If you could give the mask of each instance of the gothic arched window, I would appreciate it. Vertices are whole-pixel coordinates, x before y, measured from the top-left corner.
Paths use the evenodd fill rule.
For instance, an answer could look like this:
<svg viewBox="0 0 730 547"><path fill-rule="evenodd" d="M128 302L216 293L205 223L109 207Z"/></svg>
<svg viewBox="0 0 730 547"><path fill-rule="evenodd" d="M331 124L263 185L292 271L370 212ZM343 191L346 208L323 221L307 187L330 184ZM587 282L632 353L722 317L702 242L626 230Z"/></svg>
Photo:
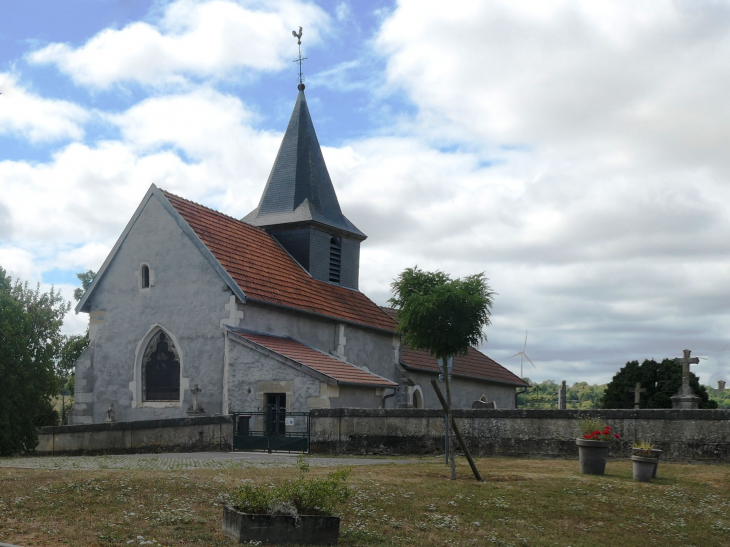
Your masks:
<svg viewBox="0 0 730 547"><path fill-rule="evenodd" d="M330 241L329 279L330 282L339 284L341 277L341 243L339 239L333 236Z"/></svg>
<svg viewBox="0 0 730 547"><path fill-rule="evenodd" d="M141 270L141 274L142 278L141 285L142 288L149 288L150 286L150 273L149 266L146 265L142 265Z"/></svg>
<svg viewBox="0 0 730 547"><path fill-rule="evenodd" d="M149 342L145 351L142 366L143 390L145 401L178 401L180 397L180 361L177 350L169 337L163 331L159 331Z"/></svg>

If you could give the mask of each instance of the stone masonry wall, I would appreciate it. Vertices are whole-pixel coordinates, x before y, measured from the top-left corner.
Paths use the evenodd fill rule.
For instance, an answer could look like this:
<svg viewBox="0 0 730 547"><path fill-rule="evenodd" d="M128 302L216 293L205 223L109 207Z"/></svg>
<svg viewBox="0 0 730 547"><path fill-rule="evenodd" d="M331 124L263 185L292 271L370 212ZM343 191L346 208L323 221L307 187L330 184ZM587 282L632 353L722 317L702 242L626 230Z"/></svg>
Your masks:
<svg viewBox="0 0 730 547"><path fill-rule="evenodd" d="M560 458L577 458L578 452L575 442L579 421L586 417L603 419L622 439L609 451L612 456L628 457L634 440L645 439L664 451L662 459L681 461L730 462L730 410L513 410L454 410L458 425L473 455ZM367 410L359 409L320 409L312 411L312 452L347 454L418 454L443 453L444 418L441 411L430 409Z"/></svg>
<svg viewBox="0 0 730 547"><path fill-rule="evenodd" d="M90 424L39 428L39 443L35 451L40 455L82 455L171 452L215 451L230 450L232 446L233 423L231 417L226 416L185 418Z"/></svg>
<svg viewBox="0 0 730 547"><path fill-rule="evenodd" d="M602 418L622 437L609 452L612 457L628 457L633 441L645 438L664 451L662 458L671 461L730 462L730 410L456 410L454 414L473 455L549 458L578 458L576 439L579 420L586 417ZM332 408L311 410L311 449L314 454L443 454L444 419L441 411L430 409L367 409ZM224 416L50 427L40 429L37 452L42 455L220 450L230 450L233 430L230 416Z"/></svg>

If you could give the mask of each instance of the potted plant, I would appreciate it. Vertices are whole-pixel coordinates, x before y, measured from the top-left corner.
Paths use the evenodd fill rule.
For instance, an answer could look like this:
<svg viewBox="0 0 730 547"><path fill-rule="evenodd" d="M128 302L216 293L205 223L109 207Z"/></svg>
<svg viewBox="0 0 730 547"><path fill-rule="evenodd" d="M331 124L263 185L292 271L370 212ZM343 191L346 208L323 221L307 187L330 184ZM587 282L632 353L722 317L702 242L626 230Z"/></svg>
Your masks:
<svg viewBox="0 0 730 547"><path fill-rule="evenodd" d="M580 426L581 437L575 439L578 446L581 471L582 474L587 474L604 475L609 446L614 442L620 438L620 435L612 433L610 426L599 420L595 419L586 419L581 421Z"/></svg>
<svg viewBox="0 0 730 547"><path fill-rule="evenodd" d="M277 486L259 486L247 484L234 491L224 509L223 522L223 532L240 543L334 545L338 544L340 518L334 515L335 508L349 497L349 489L343 484L351 470L346 468L329 474L321 479L306 477L309 466L300 459L300 477L295 480L289 480Z"/></svg>
<svg viewBox="0 0 730 547"><path fill-rule="evenodd" d="M658 467L658 461L662 453L662 450L654 448L654 445L647 441L641 440L635 442L632 449L632 455L636 455L639 451L644 450L650 450L652 455L656 460L654 468L652 475L652 478L656 478L656 475Z"/></svg>
<svg viewBox="0 0 730 547"><path fill-rule="evenodd" d="M634 442L632 453L633 476L634 480L642 482L650 482L651 478L656 478L659 457L662 451L654 448L652 442L641 440Z"/></svg>

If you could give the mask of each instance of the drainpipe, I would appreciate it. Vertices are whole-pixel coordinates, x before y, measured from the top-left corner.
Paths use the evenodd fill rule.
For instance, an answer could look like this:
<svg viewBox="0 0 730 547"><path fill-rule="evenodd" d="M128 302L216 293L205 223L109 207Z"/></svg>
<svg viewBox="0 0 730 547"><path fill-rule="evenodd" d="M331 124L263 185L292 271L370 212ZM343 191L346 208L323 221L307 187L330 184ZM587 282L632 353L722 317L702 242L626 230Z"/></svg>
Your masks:
<svg viewBox="0 0 730 547"><path fill-rule="evenodd" d="M395 396L397 393L400 386L395 386L397 387L387 387L384 389L392 389L393 393L390 394L383 397L383 409L385 409L385 400Z"/></svg>
<svg viewBox="0 0 730 547"><path fill-rule="evenodd" d="M519 408L518 405L518 395L526 393L530 386L528 385L523 388L523 391L516 391L515 396L515 409Z"/></svg>

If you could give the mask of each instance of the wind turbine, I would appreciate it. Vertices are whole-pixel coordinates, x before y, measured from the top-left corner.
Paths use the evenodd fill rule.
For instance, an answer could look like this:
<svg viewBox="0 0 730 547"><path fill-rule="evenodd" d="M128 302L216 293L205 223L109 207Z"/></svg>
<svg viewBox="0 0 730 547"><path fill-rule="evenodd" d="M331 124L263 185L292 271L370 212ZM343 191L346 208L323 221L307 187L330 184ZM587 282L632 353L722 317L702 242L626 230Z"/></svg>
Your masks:
<svg viewBox="0 0 730 547"><path fill-rule="evenodd" d="M506 358L509 359L515 357L519 355L520 357L520 378L523 378L523 357L528 360L529 363L537 370L536 366L534 364L530 359L525 352L528 331L526 331L525 342L524 340L523 350L510 357Z"/></svg>

